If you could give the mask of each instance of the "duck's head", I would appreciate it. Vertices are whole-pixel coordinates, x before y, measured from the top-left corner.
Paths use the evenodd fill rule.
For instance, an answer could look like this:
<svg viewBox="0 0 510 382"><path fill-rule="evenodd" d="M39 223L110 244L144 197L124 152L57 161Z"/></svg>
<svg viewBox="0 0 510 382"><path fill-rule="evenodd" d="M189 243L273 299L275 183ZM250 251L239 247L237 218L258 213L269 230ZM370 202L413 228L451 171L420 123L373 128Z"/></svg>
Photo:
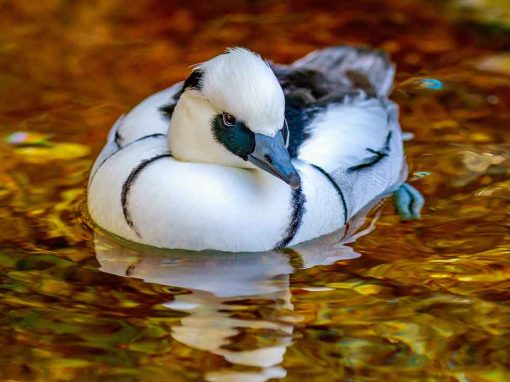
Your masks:
<svg viewBox="0 0 510 382"><path fill-rule="evenodd" d="M300 187L300 179L287 150L289 136L284 114L285 104L283 91L271 68L261 57L244 48L232 48L224 53L196 66L184 84L184 90L173 113L169 135L169 146L175 158L185 161L211 163L235 167L261 169L283 180L293 188Z"/></svg>

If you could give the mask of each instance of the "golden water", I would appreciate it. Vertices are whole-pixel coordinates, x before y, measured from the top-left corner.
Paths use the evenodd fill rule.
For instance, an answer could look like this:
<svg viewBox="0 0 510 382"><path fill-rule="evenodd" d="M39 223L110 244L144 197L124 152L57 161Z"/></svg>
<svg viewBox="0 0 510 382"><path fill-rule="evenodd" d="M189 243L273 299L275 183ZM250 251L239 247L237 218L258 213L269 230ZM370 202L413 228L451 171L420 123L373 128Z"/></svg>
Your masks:
<svg viewBox="0 0 510 382"><path fill-rule="evenodd" d="M0 378L4 381L458 381L510 381L510 70L508 8L503 1L459 1L475 8L466 12L451 2L404 0L342 2L310 1L265 1L180 2L111 0L86 2L49 0L44 2L0 1ZM88 171L113 121L142 98L187 76L189 65L211 57L231 45L244 45L275 61L289 62L316 48L339 43L370 44L389 51L399 67L393 99L400 104L402 128L415 136L406 146L413 184L425 194L426 206L421 221L400 223L390 202L384 203L379 220L368 218L363 227L375 222L375 230L330 254L313 248L260 255L199 255L126 249L97 234L84 222L82 210ZM27 136L11 135L22 130Z"/></svg>

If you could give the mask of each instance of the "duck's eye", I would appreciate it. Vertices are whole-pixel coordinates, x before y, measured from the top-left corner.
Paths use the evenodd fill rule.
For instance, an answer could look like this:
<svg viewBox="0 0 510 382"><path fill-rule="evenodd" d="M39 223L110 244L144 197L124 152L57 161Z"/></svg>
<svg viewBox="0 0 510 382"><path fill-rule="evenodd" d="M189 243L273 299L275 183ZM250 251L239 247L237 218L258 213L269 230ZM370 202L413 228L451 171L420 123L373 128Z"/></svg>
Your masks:
<svg viewBox="0 0 510 382"><path fill-rule="evenodd" d="M236 118L232 115L228 113L224 112L223 111L222 116L224 125L228 127L232 127L235 126L236 122Z"/></svg>
<svg viewBox="0 0 510 382"><path fill-rule="evenodd" d="M287 147L289 143L289 130L288 125L286 120L284 120L284 124L282 128L282 133L285 145Z"/></svg>

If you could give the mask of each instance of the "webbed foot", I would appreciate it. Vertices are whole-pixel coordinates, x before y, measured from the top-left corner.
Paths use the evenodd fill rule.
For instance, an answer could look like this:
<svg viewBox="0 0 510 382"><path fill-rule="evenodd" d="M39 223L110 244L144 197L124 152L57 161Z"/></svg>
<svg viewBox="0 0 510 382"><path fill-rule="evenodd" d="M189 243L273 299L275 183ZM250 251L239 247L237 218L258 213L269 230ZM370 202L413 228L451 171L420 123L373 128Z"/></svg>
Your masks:
<svg viewBox="0 0 510 382"><path fill-rule="evenodd" d="M425 201L423 197L419 191L408 183L404 183L393 194L394 198L394 202L397 210L400 216L402 221L405 221L419 219L421 216L420 212L424 205Z"/></svg>

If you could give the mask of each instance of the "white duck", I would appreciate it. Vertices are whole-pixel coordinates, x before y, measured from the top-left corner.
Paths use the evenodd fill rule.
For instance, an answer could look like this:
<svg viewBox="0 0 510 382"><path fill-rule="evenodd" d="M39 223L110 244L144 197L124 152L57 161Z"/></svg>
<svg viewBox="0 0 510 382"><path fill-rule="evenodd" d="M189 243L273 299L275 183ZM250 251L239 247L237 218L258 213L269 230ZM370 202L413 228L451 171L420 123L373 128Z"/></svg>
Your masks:
<svg viewBox="0 0 510 382"><path fill-rule="evenodd" d="M288 66L270 65L259 56L243 48L234 48L195 67L188 79L149 97L116 122L111 131L106 145L94 164L89 181L88 205L91 218L105 230L129 240L158 247L196 250L213 249L223 251L262 251L294 245L334 231L344 226L353 215L374 199L397 189L405 179L406 169L397 106L387 98L393 81L394 67L383 54L362 48L333 47L314 52ZM408 199L409 213L417 215L422 204L408 185L400 194Z"/></svg>

